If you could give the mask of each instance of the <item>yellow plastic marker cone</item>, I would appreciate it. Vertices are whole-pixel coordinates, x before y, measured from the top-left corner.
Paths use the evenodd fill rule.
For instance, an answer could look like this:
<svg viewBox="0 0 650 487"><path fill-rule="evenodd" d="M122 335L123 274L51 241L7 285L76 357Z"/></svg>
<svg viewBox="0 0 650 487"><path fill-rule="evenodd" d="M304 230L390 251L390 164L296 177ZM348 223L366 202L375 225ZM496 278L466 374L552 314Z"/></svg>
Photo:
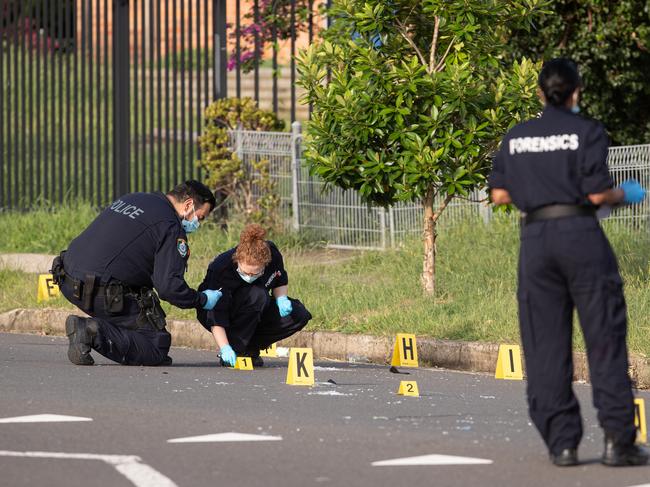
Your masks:
<svg viewBox="0 0 650 487"><path fill-rule="evenodd" d="M260 352L260 356L273 358L277 357L277 347L276 342L265 349L261 350Z"/></svg>
<svg viewBox="0 0 650 487"><path fill-rule="evenodd" d="M634 398L635 412L635 425L637 428L637 434L636 443L643 444L647 444L647 429L646 425L645 404L643 398Z"/></svg>
<svg viewBox="0 0 650 487"><path fill-rule="evenodd" d="M59 288L54 282L52 274L41 274L38 279L37 302L47 301L52 298L59 296L60 292Z"/></svg>
<svg viewBox="0 0 650 487"><path fill-rule="evenodd" d="M416 381L401 381L398 391L398 395L410 396L414 396L419 397L419 392L418 387Z"/></svg>
<svg viewBox="0 0 650 487"><path fill-rule="evenodd" d="M418 360L416 338L414 334L397 334L392 357L391 366L418 367Z"/></svg>
<svg viewBox="0 0 650 487"><path fill-rule="evenodd" d="M253 370L253 368L252 361L250 357L237 357L234 369L239 370Z"/></svg>
<svg viewBox="0 0 650 487"><path fill-rule="evenodd" d="M289 354L289 363L286 383L290 385L306 385L310 386L314 384L313 352L311 348L291 348Z"/></svg>
<svg viewBox="0 0 650 487"><path fill-rule="evenodd" d="M517 345L500 345L499 350L495 374L495 378L500 379L519 380L523 380L522 362L521 364L520 347Z"/></svg>

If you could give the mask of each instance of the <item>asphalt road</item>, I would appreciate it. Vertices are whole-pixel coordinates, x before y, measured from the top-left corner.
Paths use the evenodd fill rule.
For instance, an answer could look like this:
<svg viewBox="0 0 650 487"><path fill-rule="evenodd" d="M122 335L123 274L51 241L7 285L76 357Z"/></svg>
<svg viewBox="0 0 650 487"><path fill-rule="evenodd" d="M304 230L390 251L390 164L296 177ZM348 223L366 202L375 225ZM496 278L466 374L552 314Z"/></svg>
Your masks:
<svg viewBox="0 0 650 487"><path fill-rule="evenodd" d="M311 486L621 486L650 485L650 467L610 469L597 463L603 445L587 385L575 384L585 416L585 434L580 448L581 466L560 469L549 464L543 444L528 419L524 397L525 382L496 380L491 376L422 368L410 370L410 376L391 374L387 367L331 362L316 363L316 386L286 386L287 359L267 359L269 366L251 372L217 368L214 353L184 349L172 349L173 367L123 367L96 356L96 367L74 367L66 359L67 340L58 337L0 334L0 486L101 486L176 487ZM373 462L434 454L466 457L492 461L482 464L398 466L373 466ZM278 437L277 441L202 442L171 442L167 440L231 432ZM65 415L92 419L93 421L14 423L2 419L42 414ZM417 380L421 397L396 396L400 380Z"/></svg>

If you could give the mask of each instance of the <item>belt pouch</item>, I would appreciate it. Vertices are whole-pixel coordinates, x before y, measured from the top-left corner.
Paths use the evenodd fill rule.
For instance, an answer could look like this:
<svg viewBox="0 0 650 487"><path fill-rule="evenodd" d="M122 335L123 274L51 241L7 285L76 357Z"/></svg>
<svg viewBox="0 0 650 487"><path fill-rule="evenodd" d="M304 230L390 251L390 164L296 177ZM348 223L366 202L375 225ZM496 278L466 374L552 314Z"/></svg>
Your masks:
<svg viewBox="0 0 650 487"><path fill-rule="evenodd" d="M82 309L87 312L92 311L93 305L93 298L96 276L92 274L87 274L84 279L83 288Z"/></svg>
<svg viewBox="0 0 650 487"><path fill-rule="evenodd" d="M105 286L104 290L105 306L106 312L110 314L117 314L122 312L124 307L124 293L122 284L118 282L111 282Z"/></svg>
<svg viewBox="0 0 650 487"><path fill-rule="evenodd" d="M71 279L72 285L72 293L74 298L80 301L82 300L83 290L83 281L76 279Z"/></svg>

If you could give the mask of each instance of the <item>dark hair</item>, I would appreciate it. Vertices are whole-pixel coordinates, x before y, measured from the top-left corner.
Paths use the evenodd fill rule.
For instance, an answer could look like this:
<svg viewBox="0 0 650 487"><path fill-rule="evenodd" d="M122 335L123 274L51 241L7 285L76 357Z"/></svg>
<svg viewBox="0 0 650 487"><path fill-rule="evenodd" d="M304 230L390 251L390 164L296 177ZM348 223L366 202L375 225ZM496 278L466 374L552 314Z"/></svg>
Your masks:
<svg viewBox="0 0 650 487"><path fill-rule="evenodd" d="M576 89L582 86L582 81L576 63L570 59L566 58L556 58L545 62L539 75L538 80L538 85L543 92L547 102L554 106L563 106Z"/></svg>
<svg viewBox="0 0 650 487"><path fill-rule="evenodd" d="M205 203L209 203L211 212L215 208L216 200L214 195L207 186L196 180L188 180L174 187L174 188L166 194L171 196L178 202L182 202L190 198L191 198L197 207L203 206Z"/></svg>

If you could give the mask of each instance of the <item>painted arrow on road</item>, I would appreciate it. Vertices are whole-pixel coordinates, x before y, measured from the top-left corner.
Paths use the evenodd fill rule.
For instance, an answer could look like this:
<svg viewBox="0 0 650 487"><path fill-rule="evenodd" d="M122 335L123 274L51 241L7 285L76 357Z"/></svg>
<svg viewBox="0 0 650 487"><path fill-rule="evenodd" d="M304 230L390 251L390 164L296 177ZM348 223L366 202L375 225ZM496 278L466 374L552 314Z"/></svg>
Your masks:
<svg viewBox="0 0 650 487"><path fill-rule="evenodd" d="M429 455L400 458L373 462L371 466L414 466L437 465L461 465L484 464L491 464L494 462L488 459L432 454Z"/></svg>
<svg viewBox="0 0 650 487"><path fill-rule="evenodd" d="M0 450L0 457L44 458L49 459L78 460L100 460L112 466L121 474L137 487L179 487L173 481L148 465L143 463L139 457L128 455L107 455L84 453L49 452L37 451L24 451L26 452Z"/></svg>
<svg viewBox="0 0 650 487"><path fill-rule="evenodd" d="M68 422L91 421L94 419L83 417L49 414L39 414L37 415L33 415L4 418L0 419L0 423L32 423L55 422Z"/></svg>
<svg viewBox="0 0 650 487"><path fill-rule="evenodd" d="M168 443L184 443L207 442L239 442L262 441L277 441L282 440L282 436L272 436L248 434L232 432L227 433L213 434L207 435L172 439L168 440Z"/></svg>

